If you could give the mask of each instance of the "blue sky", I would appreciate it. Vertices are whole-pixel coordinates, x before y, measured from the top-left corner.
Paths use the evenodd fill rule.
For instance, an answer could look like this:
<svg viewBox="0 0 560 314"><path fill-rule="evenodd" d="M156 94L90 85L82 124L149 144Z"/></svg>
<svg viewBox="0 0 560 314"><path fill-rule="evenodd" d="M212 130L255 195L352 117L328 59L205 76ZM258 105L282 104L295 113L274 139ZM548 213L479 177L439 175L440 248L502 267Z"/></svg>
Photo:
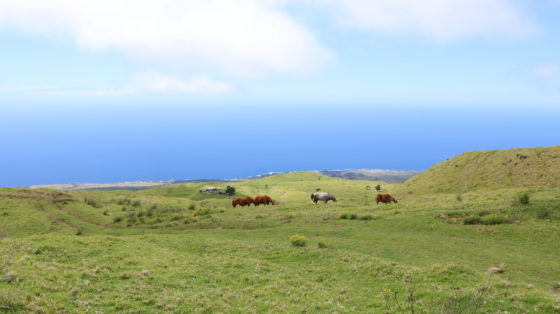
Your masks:
<svg viewBox="0 0 560 314"><path fill-rule="evenodd" d="M300 0L187 0L142 1L120 0L90 2L62 0L52 1L10 0L0 2L0 88L2 173L0 186L74 182L101 182L211 177L216 178L240 177L271 171L354 168L381 168L422 170L462 151L557 145L560 132L556 122L560 116L560 1L496 0Z"/></svg>

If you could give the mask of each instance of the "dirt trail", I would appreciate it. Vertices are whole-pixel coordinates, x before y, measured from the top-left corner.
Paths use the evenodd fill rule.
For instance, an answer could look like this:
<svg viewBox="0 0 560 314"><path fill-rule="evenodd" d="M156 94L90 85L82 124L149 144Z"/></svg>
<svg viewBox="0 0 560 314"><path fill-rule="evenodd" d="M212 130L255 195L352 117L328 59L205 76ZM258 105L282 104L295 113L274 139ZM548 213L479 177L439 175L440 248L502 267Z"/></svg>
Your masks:
<svg viewBox="0 0 560 314"><path fill-rule="evenodd" d="M47 213L50 217L54 219L55 221L60 222L69 226L70 227L75 229L77 230L81 229L79 227L71 223L60 217L45 209L43 205L38 203L36 204L36 208L40 211Z"/></svg>
<svg viewBox="0 0 560 314"><path fill-rule="evenodd" d="M63 208L63 207L58 204L54 203L50 204L59 210L64 212L85 223L94 225L100 227L110 229L120 229L120 227L112 225L102 224L93 221L81 216L74 212Z"/></svg>

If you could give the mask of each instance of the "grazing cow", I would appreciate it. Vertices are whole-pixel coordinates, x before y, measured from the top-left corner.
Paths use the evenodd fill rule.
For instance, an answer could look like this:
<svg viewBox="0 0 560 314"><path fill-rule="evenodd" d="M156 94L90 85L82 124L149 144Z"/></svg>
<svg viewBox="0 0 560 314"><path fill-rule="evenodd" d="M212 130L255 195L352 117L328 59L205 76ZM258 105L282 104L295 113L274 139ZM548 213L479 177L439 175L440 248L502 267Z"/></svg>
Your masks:
<svg viewBox="0 0 560 314"><path fill-rule="evenodd" d="M398 203L396 199L389 194L377 194L376 199L376 203L378 204L381 202L386 204L391 202Z"/></svg>
<svg viewBox="0 0 560 314"><path fill-rule="evenodd" d="M338 202L337 201L333 194L328 192L316 192L312 194L311 195L311 200L315 203L317 203L319 201L323 201L326 203L330 200L334 202Z"/></svg>
<svg viewBox="0 0 560 314"><path fill-rule="evenodd" d="M232 205L234 208L238 205L242 206L250 206L251 204L255 204L254 200L250 197L246 196L248 197L238 198L234 198L232 201Z"/></svg>
<svg viewBox="0 0 560 314"><path fill-rule="evenodd" d="M275 205L275 201L271 199L268 195L261 195L256 197L255 196L254 202L255 206L259 206L260 204L267 205Z"/></svg>

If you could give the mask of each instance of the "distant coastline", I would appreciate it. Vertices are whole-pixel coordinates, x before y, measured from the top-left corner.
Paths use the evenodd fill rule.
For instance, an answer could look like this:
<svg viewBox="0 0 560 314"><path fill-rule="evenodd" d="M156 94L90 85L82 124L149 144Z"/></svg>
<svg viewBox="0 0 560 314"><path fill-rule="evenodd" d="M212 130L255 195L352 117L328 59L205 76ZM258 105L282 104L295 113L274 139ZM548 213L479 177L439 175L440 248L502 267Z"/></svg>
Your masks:
<svg viewBox="0 0 560 314"><path fill-rule="evenodd" d="M243 178L221 179L196 179L174 180L150 181L136 181L108 183L74 183L54 184L34 185L24 186L24 188L38 189L39 188L47 188L61 190L78 190L101 189L130 189L134 190L145 189L175 184L186 183L217 182L239 182L256 179L265 178L270 176L290 172L269 172L269 173ZM418 171L389 170L373 169L347 169L343 170L329 170L315 171L328 176L351 180L360 180L381 181L389 183L400 183L405 181L419 173Z"/></svg>

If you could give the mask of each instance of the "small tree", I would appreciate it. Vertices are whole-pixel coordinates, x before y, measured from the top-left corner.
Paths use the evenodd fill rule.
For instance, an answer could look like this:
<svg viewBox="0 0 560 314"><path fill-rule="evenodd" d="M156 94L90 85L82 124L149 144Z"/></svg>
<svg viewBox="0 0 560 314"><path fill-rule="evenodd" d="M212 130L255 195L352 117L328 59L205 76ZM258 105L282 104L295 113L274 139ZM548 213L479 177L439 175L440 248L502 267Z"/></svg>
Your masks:
<svg viewBox="0 0 560 314"><path fill-rule="evenodd" d="M235 188L231 186L227 186L225 192L228 196L232 196L234 195L236 190L235 189Z"/></svg>
<svg viewBox="0 0 560 314"><path fill-rule="evenodd" d="M316 192L317 192L321 190L320 188L316 188Z"/></svg>
<svg viewBox="0 0 560 314"><path fill-rule="evenodd" d="M376 191L379 192L381 189L381 184L380 186L379 184L375 186Z"/></svg>

